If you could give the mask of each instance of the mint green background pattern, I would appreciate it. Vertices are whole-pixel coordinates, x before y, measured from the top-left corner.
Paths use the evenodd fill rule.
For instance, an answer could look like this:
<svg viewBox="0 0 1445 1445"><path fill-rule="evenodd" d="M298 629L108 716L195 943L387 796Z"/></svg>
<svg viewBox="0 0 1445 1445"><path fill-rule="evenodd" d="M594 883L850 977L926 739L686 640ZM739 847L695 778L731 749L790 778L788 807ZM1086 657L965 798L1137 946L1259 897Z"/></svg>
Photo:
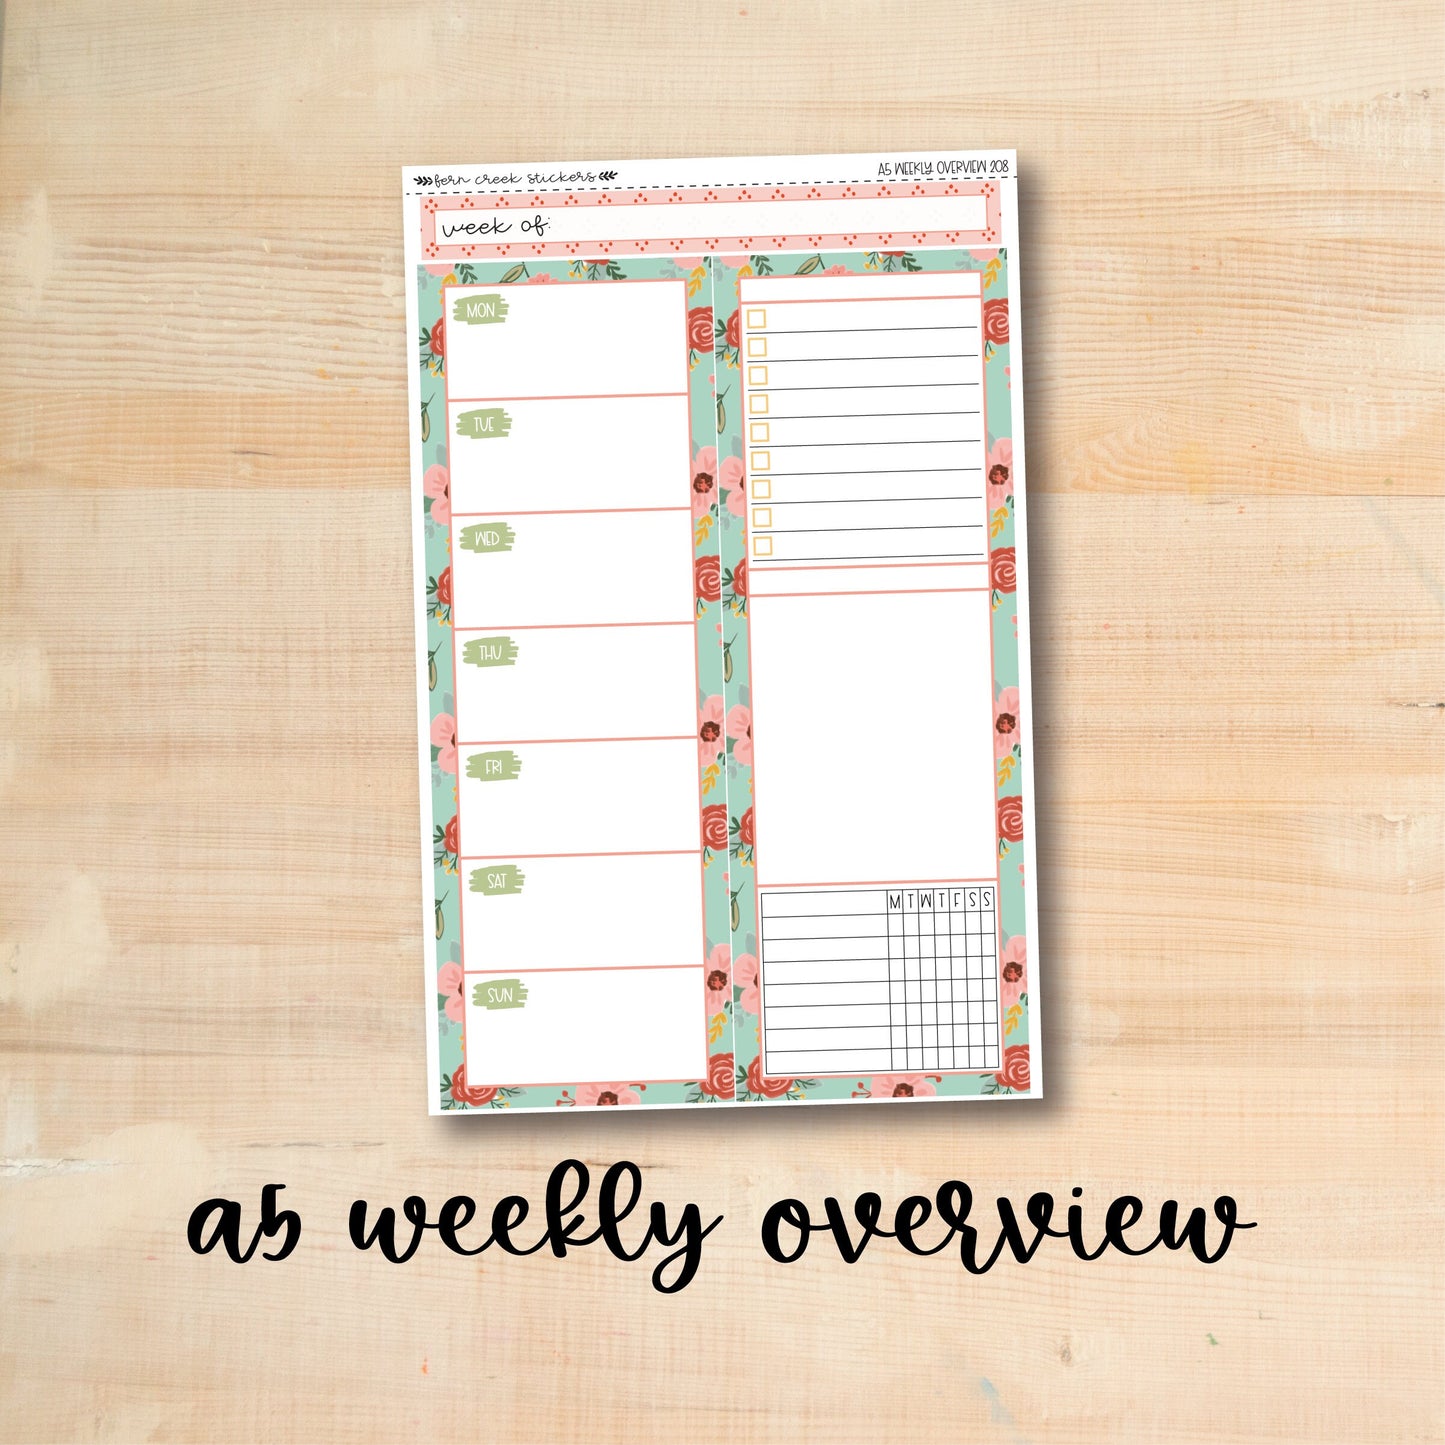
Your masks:
<svg viewBox="0 0 1445 1445"><path fill-rule="evenodd" d="M675 278L690 282L689 309L711 305L717 338L714 353L691 351L690 406L693 454L715 445L720 456L742 457L737 353L726 345L726 321L736 309L738 279L745 265L757 273L823 275L831 269L948 271L992 269L984 299L1007 297L1007 260L1004 252L951 250L889 256L863 252L751 256L734 267L715 257L628 257L605 261L492 262L418 266L419 358L427 440L420 442L422 469L448 462L449 429L445 412L444 360L431 355L425 338L441 312L442 285L519 283L544 274L557 284L601 284L618 279ZM743 554L743 519L730 513L720 487L711 510L695 527L695 556L721 555L722 600L698 605L699 709L707 698L723 695L726 707L751 705L747 663L746 598L727 584ZM748 1067L758 1056L757 1018L741 1009L742 986L732 986L730 999L710 1023L709 1080L667 1084L632 1082L645 1104L710 1103L734 1096L738 1102L786 1104L806 1100L844 1099L868 1094L869 1079L794 1080L776 1099L748 1089ZM756 954L753 872L748 850L737 845L737 822L751 803L751 768L733 758L734 740L727 739L721 779L700 799L700 806L727 803L731 848L705 854L707 949L730 942L733 958ZM483 1060L466 1070L469 1093L485 1083L483 1103L454 1099L449 1086L462 1057L462 1024L446 1018L444 994L436 993L440 1075L434 1082L446 1110L552 1107L575 1103L577 1085L517 1088L486 1078ZM444 829L457 810L456 777L439 769L433 745L431 776L438 965L461 961L459 894L467 881L444 843ZM428 657L432 716L455 712L449 608L436 604L434 581L450 563L448 528L431 520L431 499L423 497L425 552L429 594ZM1023 933L1022 843L1000 843L1000 905L1004 939ZM994 594L995 692L1018 682L1014 593ZM995 347L985 363L990 445L1010 434L1007 343ZM1005 1086L992 1075L929 1076L938 1096L998 1092ZM1025 993L1017 1025L1004 1039L1005 1047L1028 1045L1028 999ZM1013 545L1013 512L1011 500L992 546ZM1019 791L1018 767L999 796ZM618 1027L612 1017L598 1017L598 1028ZM840 785L863 786L861 777Z"/></svg>

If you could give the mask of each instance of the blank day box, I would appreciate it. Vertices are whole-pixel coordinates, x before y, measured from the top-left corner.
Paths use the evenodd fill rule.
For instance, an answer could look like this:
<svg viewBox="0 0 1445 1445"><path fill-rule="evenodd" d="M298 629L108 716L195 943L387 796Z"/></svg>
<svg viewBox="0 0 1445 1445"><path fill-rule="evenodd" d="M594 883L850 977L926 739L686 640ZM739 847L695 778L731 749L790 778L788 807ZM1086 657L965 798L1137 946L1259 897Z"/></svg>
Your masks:
<svg viewBox="0 0 1445 1445"><path fill-rule="evenodd" d="M747 353L750 358L762 358L768 356L767 337L749 337L747 341Z"/></svg>
<svg viewBox="0 0 1445 1445"><path fill-rule="evenodd" d="M773 539L768 535L753 537L753 556L758 557L770 557L773 553Z"/></svg>
<svg viewBox="0 0 1445 1445"><path fill-rule="evenodd" d="M752 512L752 527L763 529L770 528L773 526L771 507L755 507Z"/></svg>
<svg viewBox="0 0 1445 1445"><path fill-rule="evenodd" d="M750 426L749 436L751 441L757 443L770 441L770 425L765 422L752 422Z"/></svg>
<svg viewBox="0 0 1445 1445"><path fill-rule="evenodd" d="M765 328L767 324L765 308L748 308L747 313L747 326L751 329Z"/></svg>
<svg viewBox="0 0 1445 1445"><path fill-rule="evenodd" d="M747 374L748 385L752 387L764 387L768 385L768 367L760 365L750 365L747 369Z"/></svg>
<svg viewBox="0 0 1445 1445"><path fill-rule="evenodd" d="M770 470L770 453L764 450L751 452L751 470L756 471L765 471Z"/></svg>
<svg viewBox="0 0 1445 1445"><path fill-rule="evenodd" d="M769 410L769 398L767 394L754 394L749 397L749 412L755 415L767 414ZM763 368L751 368L760 371Z"/></svg>

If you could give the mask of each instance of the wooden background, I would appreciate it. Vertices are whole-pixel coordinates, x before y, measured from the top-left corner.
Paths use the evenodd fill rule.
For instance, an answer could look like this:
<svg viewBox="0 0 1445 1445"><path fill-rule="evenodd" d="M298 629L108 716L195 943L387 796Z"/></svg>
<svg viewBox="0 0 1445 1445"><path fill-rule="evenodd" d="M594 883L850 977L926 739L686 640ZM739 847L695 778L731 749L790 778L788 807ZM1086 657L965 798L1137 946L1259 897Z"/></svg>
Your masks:
<svg viewBox="0 0 1445 1445"><path fill-rule="evenodd" d="M1442 931L1445 927L1445 204L1445 14L1438 3L809 3L148 3L12 0L5 13L0 153L0 1436L62 1440L1397 1441L1441 1438ZM1047 1100L1039 1106L452 1120L425 1117L405 382L415 351L404 325L398 168L402 163L1015 145L1021 157ZM876 1246L853 1268L817 1254L786 1270L762 1256L755 1224L775 1197L929 1190L953 1174L1020 1201L1035 1188L1201 1202L1230 1191L1259 1226L1211 1269L1171 1255L1081 1264L1057 1250L982 1277ZM656 1196L727 1214L690 1289L669 1299L611 1257L460 1260L431 1246L401 1268L353 1252L343 1234L350 1200L538 1191L565 1155L639 1161ZM189 1208L214 1192L252 1201L274 1179L306 1220L299 1251L281 1266L192 1256L182 1238Z"/></svg>

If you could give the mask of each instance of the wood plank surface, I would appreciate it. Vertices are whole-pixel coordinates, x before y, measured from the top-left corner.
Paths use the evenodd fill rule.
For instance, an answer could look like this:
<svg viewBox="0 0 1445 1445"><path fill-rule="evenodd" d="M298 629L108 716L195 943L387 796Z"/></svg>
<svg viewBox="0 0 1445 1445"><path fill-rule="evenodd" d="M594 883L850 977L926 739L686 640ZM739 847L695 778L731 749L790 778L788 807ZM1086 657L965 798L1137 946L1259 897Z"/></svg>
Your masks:
<svg viewBox="0 0 1445 1445"><path fill-rule="evenodd" d="M869 3L257 3L10 0L0 70L0 1437L7 1440L964 1441L1417 1441L1442 1439L1442 971L1445 925L1445 10L1435 4ZM1021 168L1043 994L1049 1095L1041 1105L488 1120L425 1117L403 305L398 169L401 163L1017 146ZM1257 1225L1211 1268L1161 1253L1083 1264L1058 1249L981 1276L877 1242L851 1267L817 1246L790 1268L764 1257L756 1225L777 1197L929 1192L951 1176L993 1195L1208 1200L1227 1191ZM564 1157L637 1160L650 1196L726 1215L690 1288L668 1298L611 1256L458 1259L430 1244L403 1267L352 1250L344 1231L350 1201L540 1192ZM306 1222L292 1259L237 1267L185 1248L185 1217L208 1194L254 1200L274 1180Z"/></svg>

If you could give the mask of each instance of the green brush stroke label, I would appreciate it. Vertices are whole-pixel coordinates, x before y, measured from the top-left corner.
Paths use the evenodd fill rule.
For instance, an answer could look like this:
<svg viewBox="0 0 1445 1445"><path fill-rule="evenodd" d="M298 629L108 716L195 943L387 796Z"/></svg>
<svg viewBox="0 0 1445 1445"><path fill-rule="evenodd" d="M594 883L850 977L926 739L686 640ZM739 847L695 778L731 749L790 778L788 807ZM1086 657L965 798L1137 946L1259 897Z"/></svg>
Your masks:
<svg viewBox="0 0 1445 1445"><path fill-rule="evenodd" d="M515 864L501 864L476 869L470 874L469 890L487 896L515 895L522 892L526 874Z"/></svg>
<svg viewBox="0 0 1445 1445"><path fill-rule="evenodd" d="M454 302L453 320L470 325L500 324L506 320L510 304L497 293L458 297Z"/></svg>
<svg viewBox="0 0 1445 1445"><path fill-rule="evenodd" d="M514 530L506 523L471 524L462 529L460 544L462 548L480 554L511 551L516 537Z"/></svg>
<svg viewBox="0 0 1445 1445"><path fill-rule="evenodd" d="M479 667L502 667L515 665L519 654L518 644L509 636L490 637L469 639L463 643L462 660L467 664Z"/></svg>
<svg viewBox="0 0 1445 1445"><path fill-rule="evenodd" d="M471 409L460 413L456 419L456 431L458 436L474 439L493 439L504 438L509 436L512 420L504 408L497 407Z"/></svg>
<svg viewBox="0 0 1445 1445"><path fill-rule="evenodd" d="M528 989L518 978L480 982L474 985L472 1001L474 1006L491 1010L515 1009L524 1007L528 996Z"/></svg>
<svg viewBox="0 0 1445 1445"><path fill-rule="evenodd" d="M467 776L475 780L486 782L515 780L520 775L522 760L511 750L494 751L469 754L466 767Z"/></svg>

